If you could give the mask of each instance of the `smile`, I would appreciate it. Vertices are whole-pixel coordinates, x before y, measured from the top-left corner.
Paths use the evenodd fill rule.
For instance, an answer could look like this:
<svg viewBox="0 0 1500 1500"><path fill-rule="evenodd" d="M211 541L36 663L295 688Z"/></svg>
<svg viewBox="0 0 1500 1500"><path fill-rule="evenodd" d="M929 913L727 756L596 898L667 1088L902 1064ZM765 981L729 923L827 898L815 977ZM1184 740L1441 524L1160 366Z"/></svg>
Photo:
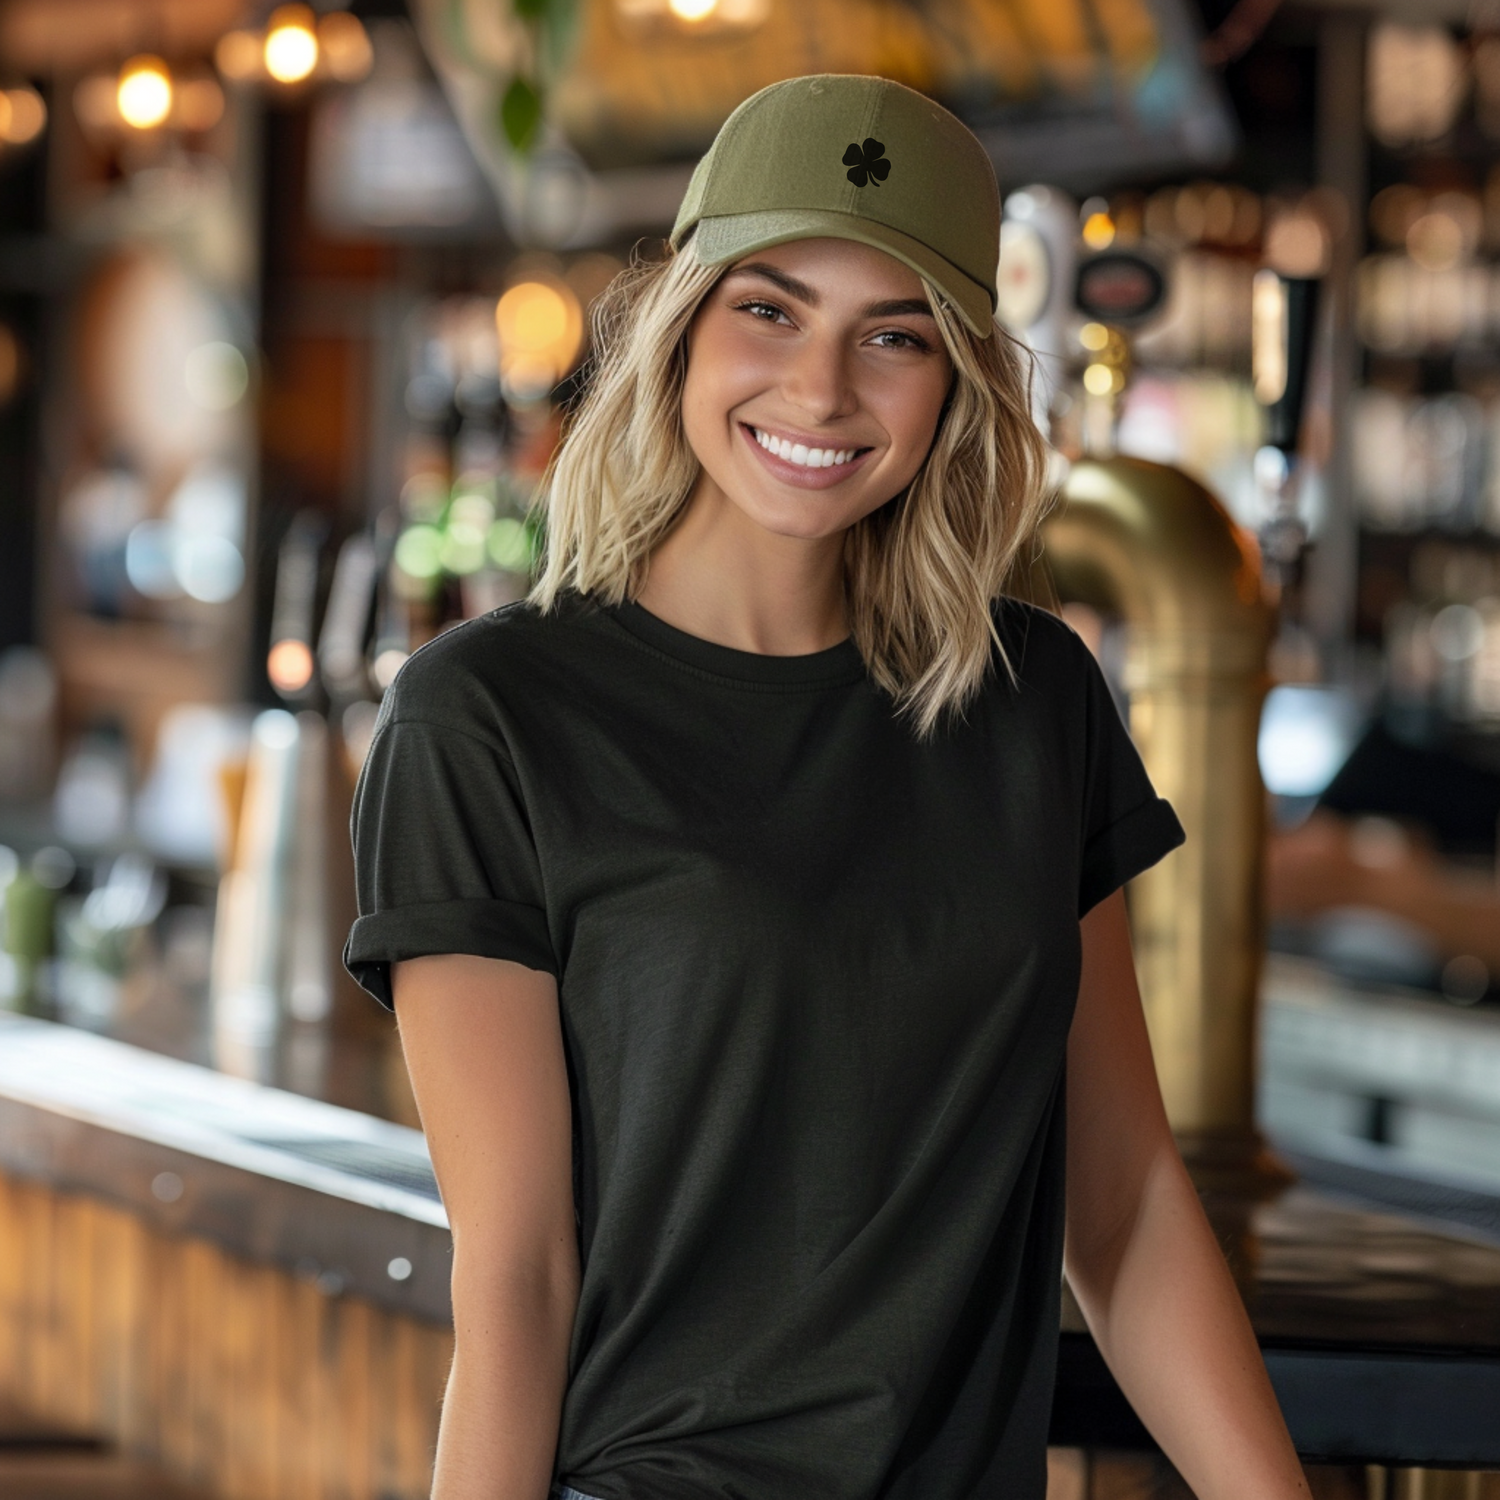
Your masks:
<svg viewBox="0 0 1500 1500"><path fill-rule="evenodd" d="M827 468L848 464L862 450L854 447L837 449L808 446L751 426L749 430L760 447L784 461L810 469Z"/></svg>

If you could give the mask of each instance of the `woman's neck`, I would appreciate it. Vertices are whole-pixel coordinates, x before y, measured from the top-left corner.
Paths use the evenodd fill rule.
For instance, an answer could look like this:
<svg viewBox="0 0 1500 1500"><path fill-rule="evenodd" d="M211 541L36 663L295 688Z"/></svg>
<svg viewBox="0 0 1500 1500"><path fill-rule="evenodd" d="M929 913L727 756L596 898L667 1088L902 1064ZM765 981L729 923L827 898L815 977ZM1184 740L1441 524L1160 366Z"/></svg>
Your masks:
<svg viewBox="0 0 1500 1500"><path fill-rule="evenodd" d="M638 602L662 620L701 639L748 652L777 656L807 655L841 643L848 635L843 599L843 534L817 538L791 537L770 532L751 519L711 483L700 482L677 524L652 554Z"/></svg>

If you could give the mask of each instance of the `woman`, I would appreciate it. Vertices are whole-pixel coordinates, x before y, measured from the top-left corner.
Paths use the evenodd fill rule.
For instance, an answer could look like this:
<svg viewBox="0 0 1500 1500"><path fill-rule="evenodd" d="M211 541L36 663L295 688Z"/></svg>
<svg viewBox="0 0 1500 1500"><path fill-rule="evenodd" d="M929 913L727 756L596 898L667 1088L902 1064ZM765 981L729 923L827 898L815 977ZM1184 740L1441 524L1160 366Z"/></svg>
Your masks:
<svg viewBox="0 0 1500 1500"><path fill-rule="evenodd" d="M1014 352L992 320L999 200L987 157L962 124L918 94L879 79L821 76L772 86L737 109L693 178L665 265L638 271L610 294L596 371L547 482L548 558L532 599L451 631L412 657L387 697L359 791L354 825L362 907L346 956L361 983L394 1008L453 1232L456 1347L439 1436L437 1500L699 1500L937 1500L1042 1495L1062 1256L1096 1340L1138 1410L1200 1497L1288 1497L1307 1494L1243 1312L1166 1128L1135 987L1121 885L1181 841L1176 817L1153 793L1086 648L1056 619L999 596L1040 519L1044 458Z"/></svg>

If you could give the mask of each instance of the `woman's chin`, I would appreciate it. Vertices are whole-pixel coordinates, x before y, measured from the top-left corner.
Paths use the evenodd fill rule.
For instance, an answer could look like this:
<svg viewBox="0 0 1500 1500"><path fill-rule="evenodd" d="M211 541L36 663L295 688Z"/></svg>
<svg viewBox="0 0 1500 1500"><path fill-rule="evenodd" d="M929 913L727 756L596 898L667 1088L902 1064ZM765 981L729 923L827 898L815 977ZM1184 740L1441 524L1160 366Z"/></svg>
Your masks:
<svg viewBox="0 0 1500 1500"><path fill-rule="evenodd" d="M809 542L815 542L841 535L859 517L848 515L847 507L831 505L812 495L784 501L735 501L737 508L759 529L778 537Z"/></svg>
<svg viewBox="0 0 1500 1500"><path fill-rule="evenodd" d="M777 536L811 542L840 535L884 502L871 503L865 495L841 493L837 490L805 490L784 486L769 487L762 483L749 482L736 485L727 495L736 509L759 528Z"/></svg>

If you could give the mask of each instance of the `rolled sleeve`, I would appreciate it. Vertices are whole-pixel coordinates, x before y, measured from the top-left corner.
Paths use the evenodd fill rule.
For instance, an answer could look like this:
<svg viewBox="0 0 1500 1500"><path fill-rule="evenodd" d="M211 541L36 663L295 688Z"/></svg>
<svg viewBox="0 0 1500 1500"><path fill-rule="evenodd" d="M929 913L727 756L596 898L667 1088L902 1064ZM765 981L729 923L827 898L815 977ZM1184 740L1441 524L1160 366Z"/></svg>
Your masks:
<svg viewBox="0 0 1500 1500"><path fill-rule="evenodd" d="M359 913L344 948L344 963L355 980L382 1005L394 1009L389 966L400 960L449 952L504 959L556 974L559 968L550 937L538 858L509 755L498 741L452 724L405 718L394 712L379 728L359 780L351 823Z"/></svg>
<svg viewBox="0 0 1500 1500"><path fill-rule="evenodd" d="M1080 640L1078 648L1087 661L1087 737L1083 834L1079 870L1078 912L1080 917L1108 896L1185 842L1185 832L1172 806L1155 792L1138 752L1116 708L1098 664Z"/></svg>

